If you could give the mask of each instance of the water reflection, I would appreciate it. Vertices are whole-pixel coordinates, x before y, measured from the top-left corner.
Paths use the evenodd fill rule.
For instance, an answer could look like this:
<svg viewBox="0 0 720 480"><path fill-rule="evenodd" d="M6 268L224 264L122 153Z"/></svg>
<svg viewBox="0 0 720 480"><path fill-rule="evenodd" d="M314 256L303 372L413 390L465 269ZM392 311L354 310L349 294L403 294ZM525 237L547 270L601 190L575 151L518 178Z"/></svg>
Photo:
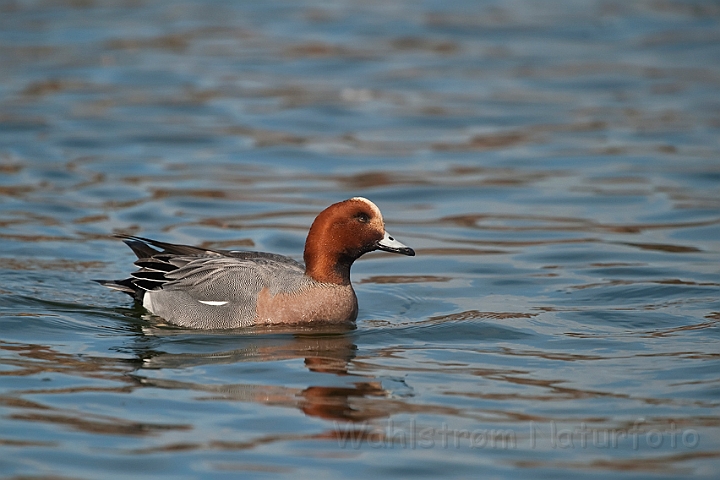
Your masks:
<svg viewBox="0 0 720 480"><path fill-rule="evenodd" d="M9 417L16 420L54 423L89 432L102 432L121 435L143 435L166 429L190 429L190 425L165 425L128 422L118 418L99 415L78 417L72 409L56 409L34 401L24 400L23 396L54 395L94 392L125 394L137 388L151 388L174 389L202 393L198 400L255 402L262 405L298 408L308 415L330 420L361 421L386 415L382 411L357 409L353 405L354 398L383 397L387 395L380 382L369 376L348 372L348 364L354 357L357 348L349 334L338 332L295 334L280 333L275 328L271 337L261 333L257 343L252 342L258 335L250 333L247 347L238 350L172 354L147 349L144 339L138 339L136 360L131 361L93 357L86 358L60 353L46 346L1 343L0 349L17 354L17 359L3 362L4 366L13 367L9 373L14 377L60 374L93 378L122 384L114 387L47 387L15 392L15 397L3 397L3 405L21 410ZM332 376L353 377L343 381L343 387L317 385L299 389L275 385L241 384L209 384L154 378L148 371L165 369L180 370L220 364L248 364L294 360L302 359L308 371Z"/></svg>
<svg viewBox="0 0 720 480"><path fill-rule="evenodd" d="M145 354L138 352L142 367L133 376L141 385L161 388L187 390L206 393L199 400L215 400L253 402L264 405L298 408L306 414L327 420L346 421L364 421L386 415L382 410L357 408L355 399L387 396L388 392L383 389L381 382L371 376L348 372L349 364L355 358L357 347L349 330L343 332L334 327L320 332L310 330L306 333L282 333L283 329L273 328L269 338L267 332L244 332L248 346L241 349L208 353L187 353L173 354L150 351ZM342 386L311 385L305 388L289 388L273 384L206 384L154 378L145 374L147 369L182 369L221 364L253 364L259 362L290 361L301 358L308 371L326 375L343 377ZM331 378L327 380L330 384L335 383Z"/></svg>

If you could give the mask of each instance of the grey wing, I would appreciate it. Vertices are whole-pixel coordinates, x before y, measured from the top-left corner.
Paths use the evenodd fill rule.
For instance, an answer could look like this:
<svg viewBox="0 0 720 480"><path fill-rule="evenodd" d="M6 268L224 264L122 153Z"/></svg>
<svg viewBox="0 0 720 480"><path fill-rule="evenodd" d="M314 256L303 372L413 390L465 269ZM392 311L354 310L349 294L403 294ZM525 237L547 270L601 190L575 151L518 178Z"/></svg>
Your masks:
<svg viewBox="0 0 720 480"><path fill-rule="evenodd" d="M164 275L168 281L162 285L162 289L150 291L152 307L151 311L173 323L196 328L223 328L245 326L251 324L255 318L258 295L263 288L269 288L273 294L279 289L290 291L301 286L304 276L304 272L299 263L277 262L274 258L257 257L250 259L232 257L206 257L196 259Z"/></svg>
<svg viewBox="0 0 720 480"><path fill-rule="evenodd" d="M299 264L282 263L270 258L256 258L248 259L232 257L208 257L191 261L177 269L164 274L165 278L170 280L161 287L166 290L180 290L192 292L199 299L220 301L247 298L251 296L256 296L263 288L272 286L285 279L286 287L290 287L293 281L305 273Z"/></svg>

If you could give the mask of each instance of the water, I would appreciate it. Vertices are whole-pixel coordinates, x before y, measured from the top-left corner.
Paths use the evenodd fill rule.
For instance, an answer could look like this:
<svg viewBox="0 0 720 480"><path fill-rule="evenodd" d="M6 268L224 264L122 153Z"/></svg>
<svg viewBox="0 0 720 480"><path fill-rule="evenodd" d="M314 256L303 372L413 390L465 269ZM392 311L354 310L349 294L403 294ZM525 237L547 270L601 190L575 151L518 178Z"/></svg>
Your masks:
<svg viewBox="0 0 720 480"><path fill-rule="evenodd" d="M0 11L0 472L4 478L354 478L381 477L534 478L715 478L720 467L720 279L720 8L713 1L549 1L303 1L285 2L1 2ZM378 253L365 256L352 269L361 308L356 329L195 332L158 325L125 297L93 283L94 278L123 278L131 269L132 253L110 233L134 233L171 242L271 251L299 258L313 216L332 202L357 195L369 197L381 207L390 233L419 252L414 259Z"/></svg>

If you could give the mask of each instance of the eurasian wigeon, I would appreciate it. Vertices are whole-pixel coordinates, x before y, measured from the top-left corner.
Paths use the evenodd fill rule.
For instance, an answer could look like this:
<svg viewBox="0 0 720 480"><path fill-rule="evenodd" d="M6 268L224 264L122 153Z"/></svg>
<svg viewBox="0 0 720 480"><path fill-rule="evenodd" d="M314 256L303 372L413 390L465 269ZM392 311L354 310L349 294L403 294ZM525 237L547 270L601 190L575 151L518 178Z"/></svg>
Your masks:
<svg viewBox="0 0 720 480"><path fill-rule="evenodd" d="M98 280L104 286L130 294L149 311L175 325L199 329L223 329L259 325L284 324L340 323L355 321L358 313L357 298L350 281L350 269L354 261L364 254L376 250L380 250L414 256L414 250L397 241L386 232L382 215L377 206L366 198L356 197L329 206L316 217L307 236L304 252L305 266L286 256L264 252L218 250L166 243L134 236L119 235L139 258L134 264L140 268L127 279L115 281Z"/></svg>

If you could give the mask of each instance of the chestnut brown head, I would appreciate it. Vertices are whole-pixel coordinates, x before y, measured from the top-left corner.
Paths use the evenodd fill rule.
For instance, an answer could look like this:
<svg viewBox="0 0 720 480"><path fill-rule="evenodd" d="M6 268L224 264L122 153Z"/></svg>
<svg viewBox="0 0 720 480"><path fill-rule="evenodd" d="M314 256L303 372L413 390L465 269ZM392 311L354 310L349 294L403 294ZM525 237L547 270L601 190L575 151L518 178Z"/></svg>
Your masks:
<svg viewBox="0 0 720 480"><path fill-rule="evenodd" d="M382 250L411 256L415 255L414 250L402 244L386 233L382 213L375 204L363 197L356 197L329 206L317 216L310 229L305 245L304 258L306 265L306 274L318 281L326 283L350 284L349 274L352 263L363 254L376 250Z"/></svg>

